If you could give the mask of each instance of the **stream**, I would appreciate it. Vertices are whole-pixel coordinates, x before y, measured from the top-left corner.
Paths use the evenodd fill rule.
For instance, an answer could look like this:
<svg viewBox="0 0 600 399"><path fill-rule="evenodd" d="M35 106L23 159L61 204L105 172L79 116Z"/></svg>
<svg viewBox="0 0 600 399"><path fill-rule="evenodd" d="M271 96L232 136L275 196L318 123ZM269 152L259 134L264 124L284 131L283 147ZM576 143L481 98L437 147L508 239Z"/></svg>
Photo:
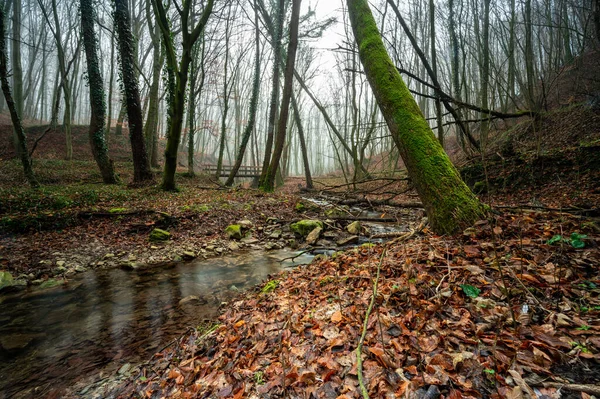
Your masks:
<svg viewBox="0 0 600 399"><path fill-rule="evenodd" d="M190 327L216 317L219 305L233 296L237 290L251 287L266 279L268 275L302 264L309 263L313 256L307 254L290 261L279 261L293 255L291 251L281 250L269 252L251 252L187 263L180 263L133 271L117 269L87 271L74 277L67 283L59 287L44 289L33 289L0 295L0 399L19 398L62 397L61 393L77 381L95 375L101 369L106 374L127 368L129 364L144 361Z"/></svg>

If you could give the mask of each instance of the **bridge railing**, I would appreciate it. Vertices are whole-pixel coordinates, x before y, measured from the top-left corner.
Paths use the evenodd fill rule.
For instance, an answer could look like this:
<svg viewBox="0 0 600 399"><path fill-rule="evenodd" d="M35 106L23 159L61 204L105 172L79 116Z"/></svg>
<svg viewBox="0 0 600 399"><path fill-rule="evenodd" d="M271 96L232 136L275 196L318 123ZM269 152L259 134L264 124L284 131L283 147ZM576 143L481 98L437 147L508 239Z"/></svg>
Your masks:
<svg viewBox="0 0 600 399"><path fill-rule="evenodd" d="M237 172L236 177L259 177L261 172L261 167L259 166L241 165ZM217 171L217 165L211 164L202 164L202 171L208 174L215 174ZM220 175L220 177L228 177L231 172L233 168L233 165L222 165Z"/></svg>

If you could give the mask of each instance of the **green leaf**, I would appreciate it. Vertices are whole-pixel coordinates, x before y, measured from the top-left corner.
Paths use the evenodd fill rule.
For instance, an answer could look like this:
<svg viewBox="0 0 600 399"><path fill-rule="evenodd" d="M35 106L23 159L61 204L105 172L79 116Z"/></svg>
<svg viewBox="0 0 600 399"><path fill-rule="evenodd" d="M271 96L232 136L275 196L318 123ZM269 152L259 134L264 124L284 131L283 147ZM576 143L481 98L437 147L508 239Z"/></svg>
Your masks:
<svg viewBox="0 0 600 399"><path fill-rule="evenodd" d="M580 233L573 232L570 237L571 240L576 241L580 241L588 237L584 234L578 234Z"/></svg>
<svg viewBox="0 0 600 399"><path fill-rule="evenodd" d="M554 244L562 240L562 236L560 235L554 235L552 238L547 241L547 244L550 245Z"/></svg>
<svg viewBox="0 0 600 399"><path fill-rule="evenodd" d="M466 295L471 298L475 298L478 297L481 291L480 289L471 285L465 284L461 284L460 286L465 294Z"/></svg>
<svg viewBox="0 0 600 399"><path fill-rule="evenodd" d="M583 241L577 240L571 240L570 242L573 248L580 249L585 247L585 243Z"/></svg>
<svg viewBox="0 0 600 399"><path fill-rule="evenodd" d="M487 368L482 371L488 374L493 375L495 374L495 370L491 369L487 369Z"/></svg>

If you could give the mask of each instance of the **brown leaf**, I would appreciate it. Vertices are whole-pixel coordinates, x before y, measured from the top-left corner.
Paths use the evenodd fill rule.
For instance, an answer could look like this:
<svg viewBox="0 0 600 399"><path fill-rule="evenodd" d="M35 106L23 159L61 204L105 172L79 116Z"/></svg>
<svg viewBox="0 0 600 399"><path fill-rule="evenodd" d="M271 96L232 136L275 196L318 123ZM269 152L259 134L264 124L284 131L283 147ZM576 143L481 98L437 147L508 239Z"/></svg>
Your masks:
<svg viewBox="0 0 600 399"><path fill-rule="evenodd" d="M338 323L342 321L343 317L341 312L340 311L336 311L336 312L332 314L331 318L331 322L336 323Z"/></svg>

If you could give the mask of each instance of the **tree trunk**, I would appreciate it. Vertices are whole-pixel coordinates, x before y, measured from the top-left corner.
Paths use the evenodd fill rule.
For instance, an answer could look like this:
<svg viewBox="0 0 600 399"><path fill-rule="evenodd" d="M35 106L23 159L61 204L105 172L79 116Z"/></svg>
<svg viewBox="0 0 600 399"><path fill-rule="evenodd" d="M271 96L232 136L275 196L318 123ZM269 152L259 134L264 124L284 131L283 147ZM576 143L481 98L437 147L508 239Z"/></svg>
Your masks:
<svg viewBox="0 0 600 399"><path fill-rule="evenodd" d="M112 123L112 108L113 110L112 103L113 96L114 76L114 62L110 62L110 74L108 88L108 98L107 103L108 111L106 127L105 135L107 139L108 139ZM111 34L111 60L114 60L115 52L115 34L114 30Z"/></svg>
<svg viewBox="0 0 600 399"><path fill-rule="evenodd" d="M306 187L308 189L313 189L314 187L310 170L310 166L309 161L304 130L300 116L297 102L294 94L292 94L292 104L294 115L295 122L297 126L304 168L305 173Z"/></svg>
<svg viewBox="0 0 600 399"><path fill-rule="evenodd" d="M94 23L95 11L91 0L80 0L80 7L82 34L87 63L87 70L90 98L91 116L89 132L89 140L94 158L100 170L104 183L109 184L114 184L119 181L115 173L113 163L108 154L108 150L104 128L105 124L106 104L104 100L104 94L103 81L98 57L97 40L94 28Z"/></svg>
<svg viewBox="0 0 600 399"><path fill-rule="evenodd" d="M0 7L0 77L2 89L11 117L17 140L18 151L24 170L25 176L29 184L34 188L40 187L35 177L32 169L26 142L26 138L20 117L17 111L16 105L12 97L7 75L7 55L5 33L5 17L3 7Z"/></svg>
<svg viewBox="0 0 600 399"><path fill-rule="evenodd" d="M429 0L429 12L431 40L431 56L432 70L436 80L438 79L437 59L436 48L436 40L435 17L435 8L433 0ZM441 100L439 94L435 100L435 107L437 126L438 136L438 140L443 148L444 146L444 131L442 117Z"/></svg>
<svg viewBox="0 0 600 399"><path fill-rule="evenodd" d="M182 46L180 63L177 62L177 52L174 41L174 35L171 30L166 11L160 0L152 0L153 9L162 34L168 69L168 88L169 94L167 143L165 153L165 163L162 184L162 188L167 191L176 191L175 178L178 150L183 123L185 106L185 95L191 59L191 49L203 31L213 10L214 0L208 0L197 25L193 28L192 33L188 30L191 2L183 2L183 9L180 13L181 19Z"/></svg>
<svg viewBox="0 0 600 399"><path fill-rule="evenodd" d="M153 181L153 177L145 145L143 130L143 118L138 83L134 67L135 63L134 54L134 46L127 0L115 0L114 5L115 13L114 11L115 26L117 30L121 65L121 69L123 89L126 103L129 123L129 129L134 168L134 183L144 183Z"/></svg>
<svg viewBox="0 0 600 399"><path fill-rule="evenodd" d="M227 179L225 185L229 187L233 185L234 179L243 161L247 145L251 137L253 131L255 127L258 101L260 90L260 34L258 20L258 13L256 4L254 4L255 18L255 54L254 75L252 91L249 108L249 112L248 121L244 129L235 162Z"/></svg>
<svg viewBox="0 0 600 399"><path fill-rule="evenodd" d="M275 29L272 33L273 53L273 71L271 93L269 107L269 112L266 143L261 174L259 181L259 187L262 186L267 176L270 162L274 137L275 126L275 122L277 118L279 91L279 79L281 52L282 43L281 42L283 32L284 8L285 4L284 0L278 0L275 18Z"/></svg>
<svg viewBox="0 0 600 399"><path fill-rule="evenodd" d="M286 67L284 75L284 84L278 125L272 157L265 178L260 187L263 190L268 192L274 190L275 179L285 142L290 104L293 86L295 60L298 42L298 34L300 6L301 0L292 0L292 11L290 23L290 28Z"/></svg>
<svg viewBox="0 0 600 399"><path fill-rule="evenodd" d="M373 16L366 0L347 0L349 14L364 70L395 142L407 168L409 176L413 182L423 203L434 231L440 234L454 233L470 225L484 216L484 208L460 178L458 173L434 135L401 77L388 55Z"/></svg>
<svg viewBox="0 0 600 399"><path fill-rule="evenodd" d="M149 24L149 28L151 35L153 49L152 80L148 93L149 99L148 114L145 127L144 134L146 141L146 147L149 154L150 162L152 167L158 167L158 157L156 145L158 138L158 122L159 92L162 66L164 62L164 54L162 51L160 43L160 30L157 23L154 27L151 24L152 19L150 9L151 5L148 3L146 7L146 13Z"/></svg>
<svg viewBox="0 0 600 399"><path fill-rule="evenodd" d="M21 4L21 0L13 0L13 11L12 34L13 36L11 41L12 49L12 54L11 58L12 66L13 94L13 99L15 103L16 111L21 119L24 117L23 112L24 105L23 88L23 73L21 61L21 53L20 49L21 41L21 15L22 9ZM18 157L20 154L20 149L18 143L18 132L13 129L13 140Z"/></svg>
<svg viewBox="0 0 600 399"><path fill-rule="evenodd" d="M223 102L221 122L221 127L219 148L219 152L216 169L215 177L218 181L220 177L223 163L223 158L226 141L227 120L229 108L229 98L231 90L229 85L234 83L228 81L229 75L228 76L229 58L229 34L231 10L232 3L230 2L228 14L226 21L225 34L225 50L223 84Z"/></svg>

